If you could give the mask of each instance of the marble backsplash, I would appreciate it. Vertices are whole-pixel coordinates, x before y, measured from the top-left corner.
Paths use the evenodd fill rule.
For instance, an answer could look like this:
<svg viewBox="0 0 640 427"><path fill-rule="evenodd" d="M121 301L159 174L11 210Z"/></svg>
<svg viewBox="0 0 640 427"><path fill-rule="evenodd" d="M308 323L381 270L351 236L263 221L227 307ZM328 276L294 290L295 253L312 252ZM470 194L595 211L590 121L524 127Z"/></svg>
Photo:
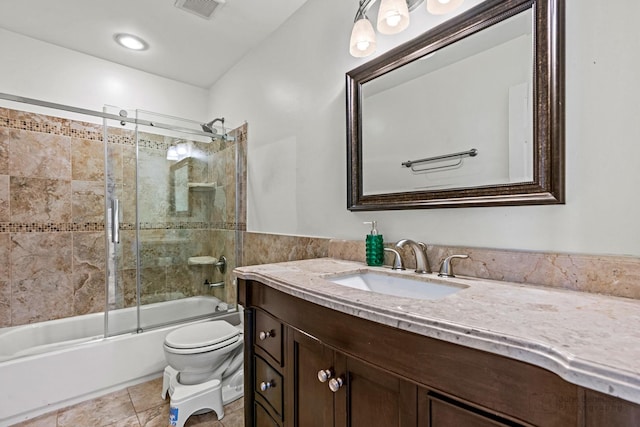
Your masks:
<svg viewBox="0 0 640 427"><path fill-rule="evenodd" d="M640 257L553 253L450 246L428 245L428 257L432 270L437 272L443 259L452 254L466 254L470 258L454 260L454 272L459 275L521 283L530 285L551 287L630 298L640 299ZM298 260L326 256L334 258L361 262L365 263L365 250L364 241L353 241L254 233L245 233L244 257L246 265ZM409 249L401 252L406 268L415 268L415 259ZM385 264L390 266L393 261L391 254L385 254Z"/></svg>
<svg viewBox="0 0 640 427"><path fill-rule="evenodd" d="M177 216L170 197L171 179L167 172L173 163L166 159L166 151L175 139L158 135L140 133L139 167L136 171L135 133L126 129L108 128L107 148L111 169L105 174L103 128L99 125L9 109L0 108L0 327L11 326L102 311L105 306L106 245L104 220L105 180L122 202L121 243L118 247L118 285L110 307L127 307L135 304L137 249L135 238L136 218L135 214L136 172L143 190L139 192L140 218L140 271L143 303L161 301L167 294L212 295L234 303L235 295L230 272L236 264L236 230L245 230L246 204L246 183L237 185L236 179L246 179L247 124L228 132L237 142L221 141L194 144L197 160L191 169L193 181L216 182L215 191L191 193L190 213ZM230 267L224 275L212 266L188 265L188 257L207 255L218 256L225 254ZM207 282L225 281L225 286L213 289L203 284ZM243 167L236 171L236 148ZM241 191L240 204L235 201L237 186Z"/></svg>

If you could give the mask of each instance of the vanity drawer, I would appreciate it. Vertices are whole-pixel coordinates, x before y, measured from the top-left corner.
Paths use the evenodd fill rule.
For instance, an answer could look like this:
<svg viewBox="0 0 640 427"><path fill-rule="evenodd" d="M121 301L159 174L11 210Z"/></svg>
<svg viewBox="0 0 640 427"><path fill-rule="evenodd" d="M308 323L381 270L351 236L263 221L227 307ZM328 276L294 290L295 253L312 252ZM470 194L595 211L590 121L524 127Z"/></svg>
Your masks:
<svg viewBox="0 0 640 427"><path fill-rule="evenodd" d="M255 372L255 381L254 388L255 392L264 398L272 407L279 416L282 417L283 407L283 383L282 376L264 360L260 356L255 356L254 360Z"/></svg>
<svg viewBox="0 0 640 427"><path fill-rule="evenodd" d="M282 324L276 319L260 310L256 310L255 323L255 337L254 341L256 345L262 349L281 365L282 363Z"/></svg>

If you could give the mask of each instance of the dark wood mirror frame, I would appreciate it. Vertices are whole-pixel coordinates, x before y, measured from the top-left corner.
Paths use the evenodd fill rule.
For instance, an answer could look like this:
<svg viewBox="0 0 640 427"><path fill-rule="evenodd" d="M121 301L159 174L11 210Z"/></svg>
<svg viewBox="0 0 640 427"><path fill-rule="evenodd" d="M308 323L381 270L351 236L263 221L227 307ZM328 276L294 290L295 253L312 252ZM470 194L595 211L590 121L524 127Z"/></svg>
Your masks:
<svg viewBox="0 0 640 427"><path fill-rule="evenodd" d="M422 35L346 73L347 123L347 177L348 181L347 208L352 211L489 206L502 206L548 204L563 204L565 183L564 142L564 0L489 0L426 32ZM417 191L368 195L363 193L361 89L362 85L399 67L477 32L507 18L532 8L535 21L534 32L534 115L533 120L534 138L533 181L500 185L431 191Z"/></svg>

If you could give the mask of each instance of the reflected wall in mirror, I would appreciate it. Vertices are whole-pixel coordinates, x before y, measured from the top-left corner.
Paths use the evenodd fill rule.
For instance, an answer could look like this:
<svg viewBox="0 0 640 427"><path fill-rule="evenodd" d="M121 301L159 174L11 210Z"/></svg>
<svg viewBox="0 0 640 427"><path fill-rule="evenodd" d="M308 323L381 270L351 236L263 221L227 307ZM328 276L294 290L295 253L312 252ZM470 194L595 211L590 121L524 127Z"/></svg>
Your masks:
<svg viewBox="0 0 640 427"><path fill-rule="evenodd" d="M348 209L360 210L559 203L564 202L563 71L562 2L554 0L540 1L500 1L489 0L347 74L348 160L349 170Z"/></svg>
<svg viewBox="0 0 640 427"><path fill-rule="evenodd" d="M362 135L363 195L420 190L474 187L533 181L532 104L533 60L532 10L527 10L373 80L362 85ZM477 155L445 157L449 154L469 151L472 147Z"/></svg>

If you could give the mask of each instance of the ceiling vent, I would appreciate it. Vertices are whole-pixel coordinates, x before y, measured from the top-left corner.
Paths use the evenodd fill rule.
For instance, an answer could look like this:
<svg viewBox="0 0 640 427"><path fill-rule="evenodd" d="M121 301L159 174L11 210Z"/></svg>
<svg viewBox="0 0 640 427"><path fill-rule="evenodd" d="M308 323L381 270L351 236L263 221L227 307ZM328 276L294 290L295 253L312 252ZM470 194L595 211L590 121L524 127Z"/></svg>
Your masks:
<svg viewBox="0 0 640 427"><path fill-rule="evenodd" d="M210 19L217 7L218 7L226 2L226 0L176 0L175 5L178 8L206 19Z"/></svg>

